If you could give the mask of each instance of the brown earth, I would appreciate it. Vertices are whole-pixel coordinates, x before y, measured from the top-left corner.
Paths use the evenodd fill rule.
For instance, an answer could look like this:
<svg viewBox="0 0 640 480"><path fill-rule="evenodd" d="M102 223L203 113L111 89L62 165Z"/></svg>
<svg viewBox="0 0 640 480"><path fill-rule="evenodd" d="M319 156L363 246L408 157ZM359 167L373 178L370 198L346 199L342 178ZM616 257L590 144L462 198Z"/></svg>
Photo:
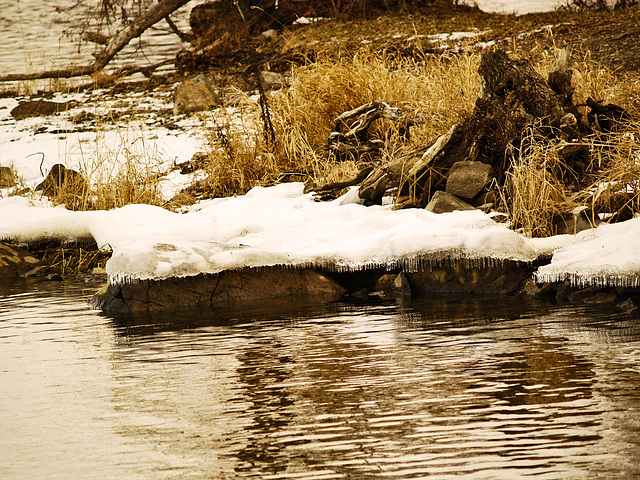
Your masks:
<svg viewBox="0 0 640 480"><path fill-rule="evenodd" d="M283 29L277 40L267 40L256 37L245 40L232 48L188 50L178 55L178 74L185 76L204 70L227 85L233 85L250 90L256 87L254 68L285 72L291 65L313 61L320 52L354 52L363 47L376 51L383 50L396 52L407 57L428 54L440 55L444 48L481 48L479 42L490 42L526 57L550 48L568 46L577 57L589 56L591 60L608 68L615 74L632 83L640 79L640 6L601 12L553 12L522 15L488 14L476 8L457 6L446 6L407 12L388 13L371 19L328 19L309 25ZM443 41L439 44L430 42L429 35L477 31L477 37L456 42Z"/></svg>

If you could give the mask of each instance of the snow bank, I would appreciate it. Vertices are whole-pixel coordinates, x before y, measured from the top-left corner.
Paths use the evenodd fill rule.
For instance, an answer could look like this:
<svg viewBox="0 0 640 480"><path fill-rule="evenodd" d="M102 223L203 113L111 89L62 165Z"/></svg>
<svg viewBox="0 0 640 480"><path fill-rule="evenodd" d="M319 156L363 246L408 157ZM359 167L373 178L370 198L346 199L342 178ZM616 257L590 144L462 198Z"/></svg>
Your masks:
<svg viewBox="0 0 640 480"><path fill-rule="evenodd" d="M126 101L118 97L109 101L96 101L97 94L56 94L53 99L58 103L74 101L79 105L61 114L15 120L9 113L19 102L12 98L0 99L0 166L14 167L24 185L33 188L41 182L53 165L60 163L79 172L95 181L107 181L129 172L136 172L140 175L162 175L172 170L175 164L189 160L202 144L197 135L171 130L160 125L162 118L157 112L170 107L170 104L156 99L138 99L126 98L127 103L136 101L136 109L140 111L147 109L151 112L135 120L124 120L117 126L106 123L97 127L89 121L85 124L75 124L71 119L84 115L124 115L128 107L117 108L113 106ZM187 184L192 177L175 173L164 177L160 185L163 198L167 201ZM197 120L174 117L175 123L182 123L193 131L199 132Z"/></svg>
<svg viewBox="0 0 640 480"><path fill-rule="evenodd" d="M640 218L579 233L575 236L563 235L546 239L527 239L497 223L479 211L463 211L437 215L420 209L394 211L388 206L365 207L357 203L356 189L332 202L316 202L311 194L304 194L302 183L290 183L268 188L256 187L243 196L214 200L196 206L187 214L177 214L150 205L131 205L112 211L74 212L60 207L32 206L27 199L19 197L0 199L0 238L27 244L45 240L74 241L94 238L98 245L114 250L106 268L112 281L117 282L191 276L247 267L284 266L300 267L311 266L343 271L384 266L401 266L409 271L418 269L424 263L453 259L479 263L509 260L531 262L541 255L553 256L550 264L539 268L535 278L541 282L571 281L575 286L640 286Z"/></svg>
<svg viewBox="0 0 640 480"><path fill-rule="evenodd" d="M267 188L257 187L242 196L213 201L190 213L178 214L148 205L132 205L111 211L75 212L63 209L30 206L21 198L0 199L0 238L23 243L30 243L48 239L67 240L92 236L100 247L111 246L113 254L107 265L109 276L116 282L146 279L162 279L218 272L229 269L280 265L293 266L320 266L336 270L348 270L381 266L402 265L406 268L417 267L421 259L434 260L448 259L533 261L538 253L523 237L494 222L480 211L453 212L439 215L417 209L395 211L383 206L365 207L351 201L357 197L353 192L332 202L316 202L311 194L304 194L302 183L290 183Z"/></svg>
<svg viewBox="0 0 640 480"><path fill-rule="evenodd" d="M550 264L540 267L536 274L537 281L544 282L560 282L568 279L574 286L582 287L593 286L615 286L636 287L640 286L640 217L631 220L615 224L604 224L593 230L582 232L577 236L576 242L558 249L554 254Z"/></svg>

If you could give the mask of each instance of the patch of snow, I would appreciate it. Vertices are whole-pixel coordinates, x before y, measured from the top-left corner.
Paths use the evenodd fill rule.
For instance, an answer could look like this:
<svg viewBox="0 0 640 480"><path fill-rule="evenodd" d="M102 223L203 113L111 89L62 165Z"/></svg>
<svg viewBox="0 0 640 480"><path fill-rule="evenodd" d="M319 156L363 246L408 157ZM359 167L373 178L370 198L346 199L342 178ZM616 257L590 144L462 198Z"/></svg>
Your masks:
<svg viewBox="0 0 640 480"><path fill-rule="evenodd" d="M14 167L24 187L33 188L41 182L53 165L60 163L81 173L94 181L106 181L119 176L127 169L134 168L137 172L163 176L170 172L175 164L189 160L203 143L197 132L201 131L198 119L177 117L175 122L181 124L183 129L190 128L196 134L171 130L163 126L156 112L169 108L168 98L144 98L144 105L137 104L132 107L138 111L149 109L149 113L130 120L124 119L117 125L106 122L102 125L93 125L86 122L79 124L72 122L73 117L88 113L95 116L119 113L133 106L118 97L108 100L101 99L100 90L87 94L55 95L54 100L60 102L77 101L77 105L59 114L15 120L9 113L19 102L15 99L0 99L0 166ZM185 180L174 175L161 182L162 196L168 201L184 184ZM1 192L5 197L9 192Z"/></svg>
<svg viewBox="0 0 640 480"><path fill-rule="evenodd" d="M515 1L501 0L469 0L462 2L471 5L477 5L483 11L489 13L516 14L520 15L530 13L536 13L554 11L560 6L567 3L565 0L519 0Z"/></svg>
<svg viewBox="0 0 640 480"><path fill-rule="evenodd" d="M267 188L257 186L245 195L210 202L204 207L186 214L178 214L147 205L131 205L112 211L79 212L31 206L23 199L0 199L0 238L20 242L35 242L49 238L72 240L74 236L85 238L90 234L101 247L110 246L114 252L106 267L112 281L162 279L218 272L228 269L279 265L292 266L319 266L340 270L396 265L401 262L411 265L415 258L442 259L452 258L533 261L537 254L522 236L496 223L480 211L453 212L439 215L420 209L393 211L391 207L376 206L366 207L354 202L354 189L342 197L331 202L316 202L311 194L303 194L303 183L290 183Z"/></svg>
<svg viewBox="0 0 640 480"><path fill-rule="evenodd" d="M560 282L568 280L575 286L583 287L588 286L640 286L640 218L636 218L616 224L602 224L597 229L585 231L578 234L576 241L556 250L550 264L540 267L536 274L536 280L543 282Z"/></svg>

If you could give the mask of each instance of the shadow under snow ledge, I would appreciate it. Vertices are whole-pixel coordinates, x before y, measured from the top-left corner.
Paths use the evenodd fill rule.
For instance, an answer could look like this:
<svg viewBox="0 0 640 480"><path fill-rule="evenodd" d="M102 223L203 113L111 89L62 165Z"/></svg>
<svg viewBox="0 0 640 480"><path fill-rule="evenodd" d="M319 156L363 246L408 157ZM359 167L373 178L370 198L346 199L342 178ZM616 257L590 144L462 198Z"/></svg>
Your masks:
<svg viewBox="0 0 640 480"><path fill-rule="evenodd" d="M59 208L40 208L29 205L26 199L0 199L0 239L25 244L46 240L71 241L92 236L100 247L111 247L112 255L106 266L110 282L91 304L111 313L191 307L214 308L245 304L254 301L290 298L332 301L347 293L370 293L407 296L434 293L546 293L532 280L562 282L567 278L581 288L582 271L591 276L590 266L599 253L594 238L620 252L607 258L597 284L637 286L640 257L638 242L630 241L640 235L640 219L591 231L545 239L527 239L497 223L480 211L465 211L437 214L418 209L393 211L390 206L360 206L355 189L333 202L316 202L311 194L304 194L302 183L289 183L267 188L257 187L242 196L213 200L197 205L189 213L179 214L146 205L133 205L110 211L74 212ZM565 251L576 261L573 272L566 278L567 266L561 262ZM585 254L579 259L573 251Z"/></svg>

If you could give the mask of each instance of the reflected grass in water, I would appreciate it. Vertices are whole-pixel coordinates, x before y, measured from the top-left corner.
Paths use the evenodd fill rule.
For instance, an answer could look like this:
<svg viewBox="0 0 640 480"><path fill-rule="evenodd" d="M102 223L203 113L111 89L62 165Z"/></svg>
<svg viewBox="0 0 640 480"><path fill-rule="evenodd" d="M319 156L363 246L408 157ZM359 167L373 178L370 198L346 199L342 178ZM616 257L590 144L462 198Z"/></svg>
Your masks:
<svg viewBox="0 0 640 480"><path fill-rule="evenodd" d="M594 307L561 307L501 298L440 297L407 303L341 303L329 305L264 305L239 312L209 313L187 312L111 319L86 308L87 292L74 288L58 291L13 294L3 298L0 313L0 349L3 392L0 416L9 433L0 439L3 477L20 478L22 474L51 478L173 478L383 478L500 478L536 475L546 478L582 478L592 475L628 479L638 474L638 433L640 334L636 320Z"/></svg>

